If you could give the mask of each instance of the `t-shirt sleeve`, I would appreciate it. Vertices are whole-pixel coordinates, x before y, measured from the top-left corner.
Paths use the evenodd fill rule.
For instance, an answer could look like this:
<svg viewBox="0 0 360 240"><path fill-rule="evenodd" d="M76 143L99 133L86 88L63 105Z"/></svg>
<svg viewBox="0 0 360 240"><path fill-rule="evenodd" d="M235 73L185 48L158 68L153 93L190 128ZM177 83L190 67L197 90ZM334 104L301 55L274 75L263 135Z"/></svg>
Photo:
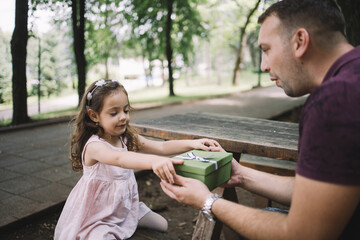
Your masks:
<svg viewBox="0 0 360 240"><path fill-rule="evenodd" d="M300 125L299 154L298 165L296 171L299 175L316 180L340 184L351 185L360 185L360 96L356 95L351 87L344 85L335 85L326 88L321 92L316 95L310 105L304 108L303 115Z"/></svg>

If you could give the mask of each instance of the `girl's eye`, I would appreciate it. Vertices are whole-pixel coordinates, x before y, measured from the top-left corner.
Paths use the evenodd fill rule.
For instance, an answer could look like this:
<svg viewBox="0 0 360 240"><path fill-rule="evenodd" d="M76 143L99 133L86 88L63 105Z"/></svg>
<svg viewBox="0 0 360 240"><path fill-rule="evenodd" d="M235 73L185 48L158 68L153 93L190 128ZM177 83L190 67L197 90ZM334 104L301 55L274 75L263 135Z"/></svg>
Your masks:
<svg viewBox="0 0 360 240"><path fill-rule="evenodd" d="M126 109L125 108L124 113L128 114L126 113L129 113L129 111L130 110Z"/></svg>
<svg viewBox="0 0 360 240"><path fill-rule="evenodd" d="M116 116L117 113L115 112L113 112L109 114L112 116Z"/></svg>

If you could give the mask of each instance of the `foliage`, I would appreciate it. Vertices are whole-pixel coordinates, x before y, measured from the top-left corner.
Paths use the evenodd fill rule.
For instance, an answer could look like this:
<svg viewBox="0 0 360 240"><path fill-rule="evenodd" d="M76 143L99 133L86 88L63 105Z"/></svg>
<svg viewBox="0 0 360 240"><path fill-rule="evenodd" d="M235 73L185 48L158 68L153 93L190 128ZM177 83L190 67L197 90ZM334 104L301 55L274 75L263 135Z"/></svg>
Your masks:
<svg viewBox="0 0 360 240"><path fill-rule="evenodd" d="M356 46L360 45L360 1L358 0L336 0L337 3L340 7L342 11L345 18L346 24L346 33L348 41L354 46Z"/></svg>
<svg viewBox="0 0 360 240"><path fill-rule="evenodd" d="M11 36L8 34L6 34L0 30L0 55L2 56L0 59L0 103L6 103L11 101L11 70L11 59L10 46L10 42Z"/></svg>
<svg viewBox="0 0 360 240"><path fill-rule="evenodd" d="M151 62L157 59L162 60L166 58L165 49L165 34L167 11L167 4L166 0L134 0L132 1L126 1L124 12L126 18L131 25L131 37L129 46L136 48L140 46L143 56ZM201 19L200 14L197 9L198 1L194 0L179 0L174 2L173 13L171 17L172 21L171 44L175 57L173 61L178 68L182 67L190 64L191 57L194 53L194 38L197 36L203 38L207 36L206 24Z"/></svg>
<svg viewBox="0 0 360 240"><path fill-rule="evenodd" d="M108 63L109 59L117 59L120 57L121 49L121 43L124 36L125 20L122 14L123 1L119 0L89 0L88 3L87 13L86 40L86 56L89 68L103 62L107 70L104 78L110 78L108 71Z"/></svg>
<svg viewBox="0 0 360 240"><path fill-rule="evenodd" d="M49 97L52 95L59 95L63 89L69 86L72 80L71 75L75 75L75 70L73 66L73 56L70 50L71 43L71 39L61 32L60 29L54 29L47 33L40 34L35 38L33 37L28 40L28 59L27 63L28 67L28 77L29 81L28 88L29 86L28 92L29 96L37 95L38 76L39 52L39 38L40 40L40 49L41 91L41 96L45 96Z"/></svg>

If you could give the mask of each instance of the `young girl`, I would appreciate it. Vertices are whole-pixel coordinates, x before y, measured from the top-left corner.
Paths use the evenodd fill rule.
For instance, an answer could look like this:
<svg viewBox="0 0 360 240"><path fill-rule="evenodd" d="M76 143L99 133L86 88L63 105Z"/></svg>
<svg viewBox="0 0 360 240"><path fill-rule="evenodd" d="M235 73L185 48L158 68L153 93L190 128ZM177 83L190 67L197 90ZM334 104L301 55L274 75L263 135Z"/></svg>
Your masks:
<svg viewBox="0 0 360 240"><path fill-rule="evenodd" d="M143 203L139 201L138 191L133 169L152 169L157 176L165 181L173 183L175 174L173 164L182 164L184 160L176 160L171 158L158 156L149 154L166 155L177 154L194 149L213 150L217 151L219 145L216 141L207 139L191 140L153 141L138 135L129 124L129 116L130 106L127 93L123 86L116 81L102 79L90 85L81 102L81 108L75 120L75 127L71 143L71 156L72 166L75 171L83 171L83 175L69 195L56 227L54 239L64 240L87 239L93 240L112 239L126 239L132 236L138 226L163 231L167 231L167 221L160 215L152 211Z"/></svg>

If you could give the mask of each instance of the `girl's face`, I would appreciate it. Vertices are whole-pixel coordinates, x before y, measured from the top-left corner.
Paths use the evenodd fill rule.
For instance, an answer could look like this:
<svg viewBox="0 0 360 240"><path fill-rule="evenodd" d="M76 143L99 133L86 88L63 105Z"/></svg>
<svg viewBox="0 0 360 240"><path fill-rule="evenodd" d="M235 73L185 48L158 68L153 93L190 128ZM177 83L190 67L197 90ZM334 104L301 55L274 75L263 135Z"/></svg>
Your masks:
<svg viewBox="0 0 360 240"><path fill-rule="evenodd" d="M126 131L126 127L130 120L129 112L130 108L127 96L123 91L119 90L112 93L104 98L104 102L103 107L99 115L99 125L104 129L105 135L110 137L116 139Z"/></svg>

